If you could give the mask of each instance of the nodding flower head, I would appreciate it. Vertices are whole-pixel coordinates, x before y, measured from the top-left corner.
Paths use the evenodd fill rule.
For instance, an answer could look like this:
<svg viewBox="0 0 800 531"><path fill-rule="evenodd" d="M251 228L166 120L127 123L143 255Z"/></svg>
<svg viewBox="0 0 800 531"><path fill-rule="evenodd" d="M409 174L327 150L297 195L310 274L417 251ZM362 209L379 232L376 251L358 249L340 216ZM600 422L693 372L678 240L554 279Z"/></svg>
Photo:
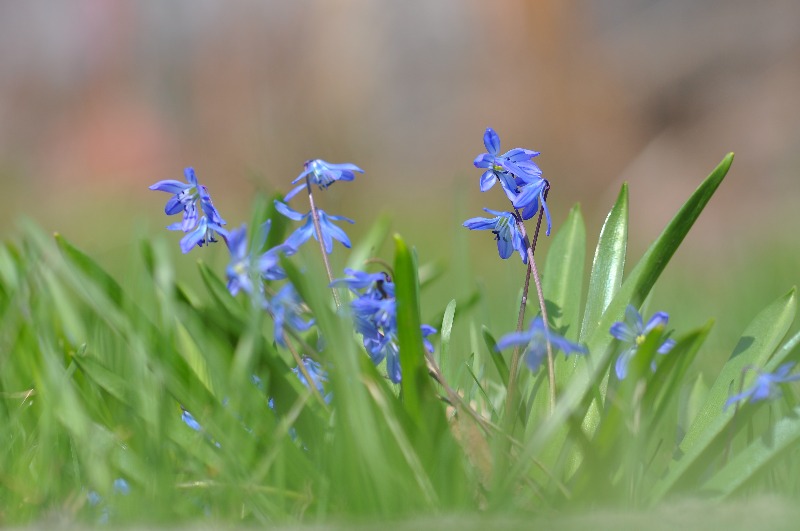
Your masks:
<svg viewBox="0 0 800 531"><path fill-rule="evenodd" d="M314 226L313 219L311 210L305 214L301 214L295 211L282 202L275 200L274 203L278 212L292 220L299 221L305 220L305 223L287 238L286 243L291 249L296 250L311 237L318 239ZM347 249L351 246L349 238L343 230L332 223L332 221L346 221L352 224L354 221L343 216L331 215L320 209L317 209L321 233L325 250L329 255L332 252L334 239L341 242Z"/></svg>
<svg viewBox="0 0 800 531"><path fill-rule="evenodd" d="M493 218L488 218L478 217L467 220L462 225L471 230L489 230L495 235L499 256L503 259L508 259L515 250L519 253L523 263L527 264L527 250L522 236L517 225L517 219L514 214L507 212L501 212L484 208L485 211L496 216Z"/></svg>
<svg viewBox="0 0 800 531"><path fill-rule="evenodd" d="M347 163L337 164L329 163L320 159L313 159L305 162L304 167L304 171L296 178L291 182L294 184L306 178L313 184L317 185L321 189L325 189L336 181L351 181L355 179L355 172L364 173L364 170L353 164ZM293 189L285 196L284 201L288 201L303 189L306 185L303 183Z"/></svg>
<svg viewBox="0 0 800 531"><path fill-rule="evenodd" d="M172 215L183 212L182 220L168 226L168 230L178 230L188 233L181 241L181 248L185 254L196 245L202 246L208 243L217 241L214 237L214 232L226 237L227 233L222 227L226 223L214 207L206 187L199 184L193 168L187 167L184 171L186 183L174 180L162 180L150 186L151 190L162 191L174 194L165 204L165 214ZM198 200L200 204L200 212L197 207Z"/></svg>
<svg viewBox="0 0 800 531"><path fill-rule="evenodd" d="M496 350L500 351L512 346L521 346L525 348L525 362L532 371L536 371L547 357L547 344L551 344L551 349L563 351L566 357L573 353L584 354L588 352L585 346L572 342L549 330L545 325L541 317L537 316L532 322L528 330L521 332L514 332L501 337L496 346Z"/></svg>
<svg viewBox="0 0 800 531"><path fill-rule="evenodd" d="M764 400L778 398L781 394L779 384L800 380L800 374L789 375L796 362L786 362L779 366L775 372L771 373L761 371L752 367L747 367L746 370L754 370L757 374L756 379L752 386L740 393L730 397L726 402L723 409L727 409L731 405L735 403L748 401L752 403Z"/></svg>

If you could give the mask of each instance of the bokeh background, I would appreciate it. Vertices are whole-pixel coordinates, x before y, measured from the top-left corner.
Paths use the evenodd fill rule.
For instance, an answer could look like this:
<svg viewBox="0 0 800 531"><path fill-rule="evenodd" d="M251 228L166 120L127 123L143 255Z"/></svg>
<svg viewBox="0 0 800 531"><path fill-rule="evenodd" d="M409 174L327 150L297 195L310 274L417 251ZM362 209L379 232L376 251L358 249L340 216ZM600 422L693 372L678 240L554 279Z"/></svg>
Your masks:
<svg viewBox="0 0 800 531"><path fill-rule="evenodd" d="M590 262L599 228L623 181L631 186L631 265L693 190L729 150L737 153L732 170L662 279L651 306L669 311L678 331L716 319L711 356L726 357L743 326L759 309L800 281L800 202L800 3L790 0L606 0L480 1L296 0L290 1L128 0L0 2L0 224L3 238L13 238L20 219L31 219L48 231L59 231L123 276L141 237L172 238L179 263L192 278L197 255L179 256L176 234L165 234L162 208L167 195L147 191L147 185L165 178L181 179L183 166L193 165L231 227L248 220L253 193L285 190L309 157L358 164L367 171L353 183L335 185L319 199L326 210L358 220L348 233L357 241L381 212L393 216L393 227L417 247L421 263L458 264L458 274L446 274L423 295L428 315L437 315L450 298L467 294L478 284L493 301L484 317L498 334L513 326L514 302L524 270L517 259L500 262L489 235L469 233L459 225L482 207L504 208L500 191L480 195L473 158L483 151L482 134L487 125L499 131L504 149L520 146L542 151L538 161L553 186L550 202L556 229L574 203L580 203L587 225ZM202 258L223 266L226 250L217 245ZM391 248L376 251L391 261Z"/></svg>

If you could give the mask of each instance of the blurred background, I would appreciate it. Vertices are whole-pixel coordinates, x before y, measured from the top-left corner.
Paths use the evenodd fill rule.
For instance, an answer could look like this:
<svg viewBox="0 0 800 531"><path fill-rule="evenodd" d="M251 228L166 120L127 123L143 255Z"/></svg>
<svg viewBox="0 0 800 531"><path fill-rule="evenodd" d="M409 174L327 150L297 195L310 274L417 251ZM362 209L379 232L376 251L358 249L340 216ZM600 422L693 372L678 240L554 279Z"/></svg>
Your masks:
<svg viewBox="0 0 800 531"><path fill-rule="evenodd" d="M0 2L0 199L3 238L13 237L18 219L30 218L48 231L59 231L121 275L142 237L171 239L178 259L193 274L198 255L178 256L177 234L164 231L166 194L147 191L147 186L161 179L181 179L184 166L193 166L231 227L248 220L252 194L286 191L307 158L356 163L367 171L354 182L335 185L318 199L326 211L357 219L348 232L356 242L381 212L393 216L393 227L418 248L420 262L459 265L423 295L429 316L475 288L475 279L498 307L484 317L499 335L513 326L513 303L525 269L517 259L499 262L490 234L466 232L460 222L482 214L481 207L506 208L499 189L481 194L473 158L484 151L482 133L488 125L500 133L503 151L516 146L542 151L537 160L553 186L549 200L556 230L572 206L579 202L587 223L588 263L602 222L620 187L628 180L631 192L631 266L687 197L728 151L737 152L732 170L656 289L650 310L666 309L679 332L716 319L715 339L720 357L727 356L743 326L764 306L800 281L800 3L791 0L103 0ZM224 246L209 249L203 259L224 266ZM391 247L377 252L390 261Z"/></svg>

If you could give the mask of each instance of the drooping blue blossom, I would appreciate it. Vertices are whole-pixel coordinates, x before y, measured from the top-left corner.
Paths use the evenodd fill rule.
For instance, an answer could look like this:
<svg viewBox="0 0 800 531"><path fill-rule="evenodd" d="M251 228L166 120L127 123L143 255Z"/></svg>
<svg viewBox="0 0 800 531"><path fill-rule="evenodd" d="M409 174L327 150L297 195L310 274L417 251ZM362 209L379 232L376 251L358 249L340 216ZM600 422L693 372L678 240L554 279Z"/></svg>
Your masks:
<svg viewBox="0 0 800 531"><path fill-rule="evenodd" d="M313 319L306 321L299 315L302 313L301 302L299 295L292 284L286 284L270 299L264 301L264 307L269 311L273 318L274 326L274 337L276 342L280 345L285 347L284 334L284 330L287 326L298 331L307 331L314 323Z"/></svg>
<svg viewBox="0 0 800 531"><path fill-rule="evenodd" d="M330 286L344 284L358 295L350 304L356 329L362 336L364 346L372 361L377 365L386 360L387 375L392 382L400 383L402 374L399 357L399 344L397 334L395 287L387 273L367 273L350 269L345 269L350 278L335 279ZM421 329L425 348L432 352L434 347L426 337L436 332L435 328L422 324Z"/></svg>
<svg viewBox="0 0 800 531"><path fill-rule="evenodd" d="M311 210L305 214L301 214L295 211L282 202L275 200L276 210L286 217L295 221L300 221L305 220L304 224L288 237L285 243L295 251L311 237L318 239L314 226L313 219ZM346 221L352 224L354 221L343 216L329 215L321 209L317 209L322 237L325 250L329 255L332 252L334 239L340 241L345 247L350 248L351 244L349 239L345 232L340 228L334 225L331 221Z"/></svg>
<svg viewBox="0 0 800 531"><path fill-rule="evenodd" d="M130 488L126 480L122 478L118 478L113 481L112 487L114 492L123 495L128 495L130 492Z"/></svg>
<svg viewBox="0 0 800 531"><path fill-rule="evenodd" d="M182 412L181 416L181 420L188 426L195 431L201 432L203 429L201 425L197 422L190 412L181 405Z"/></svg>
<svg viewBox="0 0 800 531"><path fill-rule="evenodd" d="M539 152L520 148L513 149L501 155L499 154L500 146L500 138L492 128L487 128L483 139L487 152L480 155L473 161L476 168L486 169L480 180L480 189L484 192L492 188L496 182L500 182L509 200L514 200L518 192L518 185L515 177L522 179L532 179L541 175L541 171L531 159L539 155Z"/></svg>
<svg viewBox="0 0 800 531"><path fill-rule="evenodd" d="M226 223L214 207L206 187L199 184L193 168L189 167L184 169L186 184L176 180L162 180L150 186L150 190L163 191L174 194L165 205L165 214L172 215L183 212L182 220L168 226L168 230L178 230L188 233L181 241L181 248L184 253L188 253L195 245L202 246L209 243L218 241L213 237L216 233L227 239L227 232L222 227ZM200 204L199 213L197 206L198 200Z"/></svg>
<svg viewBox="0 0 800 531"><path fill-rule="evenodd" d="M328 381L327 372L322 368L321 364L308 357L303 357L302 360L304 366L317 390L324 399L325 403L330 403L332 397L332 393L325 394L324 383ZM308 381L307 381L305 376L298 366L292 369L300 381L304 386L309 387Z"/></svg>
<svg viewBox="0 0 800 531"><path fill-rule="evenodd" d="M544 211L547 223L546 235L550 236L552 225L552 220L545 199L545 194L549 187L548 181L540 177L522 184L518 188L519 192L512 202L514 208L521 209L521 215L524 220L530 219L538 212L540 205Z"/></svg>
<svg viewBox="0 0 800 531"><path fill-rule="evenodd" d="M338 164L329 163L320 159L313 159L305 162L304 167L304 171L296 178L292 182L293 185L307 177L312 184L318 185L320 189L325 189L336 181L350 181L354 180L355 176L354 172L364 173L364 170L353 164L348 163ZM283 199L287 202L306 186L305 182L292 189Z"/></svg>
<svg viewBox="0 0 800 531"><path fill-rule="evenodd" d="M288 245L282 244L268 250L254 260L248 249L246 227L243 226L230 232L228 242L231 256L231 260L226 269L226 275L228 280L227 289L234 296L241 290L249 294L254 293L253 281L257 279L272 280L280 280L287 276L279 264L280 253L292 254L292 250ZM258 247L263 245L269 231L271 222L267 220L262 226ZM259 284L257 293L263 294L263 286Z"/></svg>
<svg viewBox="0 0 800 531"><path fill-rule="evenodd" d="M496 216L492 218L477 217L466 220L462 225L471 230L490 230L495 235L499 256L503 259L508 259L515 250L519 253L523 263L527 264L528 257L524 240L517 226L517 220L514 214L507 212L500 212L485 208L483 210Z"/></svg>
<svg viewBox="0 0 800 531"><path fill-rule="evenodd" d="M669 315L665 312L656 312L645 325L641 315L633 305L627 305L624 321L614 323L610 329L610 334L620 341L629 345L619 356L616 361L615 370L618 378L622 380L626 377L630 361L640 346L645 340L647 335L656 328L664 329L668 323ZM657 350L657 354L666 354L674 347L675 341L669 338L664 340ZM655 361L652 365L655 371Z"/></svg>
<svg viewBox="0 0 800 531"><path fill-rule="evenodd" d="M228 232L218 224L211 221L203 215L200 219L195 229L185 235L180 241L180 245L181 249L184 254L188 253L196 245L200 247L207 244L214 243L218 241L213 235L217 234L227 240Z"/></svg>
<svg viewBox="0 0 800 531"><path fill-rule="evenodd" d="M752 367L747 368L757 372L757 376L755 381L752 386L742 392L730 397L724 404L723 409L726 409L734 403L748 401L752 403L764 400L778 398L781 394L779 384L800 380L800 374L789 375L796 362L787 362L780 365L774 373L767 373Z"/></svg>
<svg viewBox="0 0 800 531"><path fill-rule="evenodd" d="M552 350L562 350L566 357L573 353L584 354L588 352L586 347L568 340L545 327L541 317L537 316L526 331L509 333L501 338L496 345L496 350L500 351L513 346L525 346L525 362L532 371L537 371L547 356L547 343L549 342Z"/></svg>

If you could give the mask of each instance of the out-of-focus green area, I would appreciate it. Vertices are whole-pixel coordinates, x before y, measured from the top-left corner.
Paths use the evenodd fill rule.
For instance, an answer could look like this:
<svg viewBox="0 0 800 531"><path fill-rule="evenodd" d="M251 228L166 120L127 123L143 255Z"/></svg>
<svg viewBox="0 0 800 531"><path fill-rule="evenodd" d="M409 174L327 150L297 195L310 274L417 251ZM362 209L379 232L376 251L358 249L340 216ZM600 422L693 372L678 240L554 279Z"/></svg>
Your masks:
<svg viewBox="0 0 800 531"><path fill-rule="evenodd" d="M358 220L347 232L357 241L381 212L394 216L393 228L418 247L420 263L470 261L471 273L446 274L423 293L423 313L438 316L448 299L465 297L479 285L496 307L484 319L497 334L512 328L523 269L516 257L500 264L489 235L468 233L460 223L487 208L504 209L502 193L480 194L473 158L484 150L480 137L487 125L497 129L505 149L518 146L541 150L540 165L553 187L549 201L557 230L572 205L579 201L588 225L589 261L600 225L623 180L631 183L631 261L636 259L700 181L728 150L737 152L732 171L656 289L650 308L667 310L677 331L717 321L710 342L726 358L736 335L759 308L800 282L800 252L797 247L800 152L800 63L800 36L793 22L800 14L798 4L776 0L758 3L620 0L598 4L586 1L502 2L304 2L102 2L82 0L75 2L6 3L0 10L0 153L0 219L5 239L14 235L16 219L31 218L47 230L61 232L117 274L124 274L140 238L170 238L178 255L177 234L165 234L164 194L146 190L157 179L181 179L183 166L193 165L231 227L246 221L253 191L285 191L307 158L355 162L367 171L353 183L337 184L319 198L323 209ZM209 249L202 258L218 269L226 262L224 247ZM178 258L188 276L197 276L194 256ZM333 263L344 264L343 251L337 249Z"/></svg>

